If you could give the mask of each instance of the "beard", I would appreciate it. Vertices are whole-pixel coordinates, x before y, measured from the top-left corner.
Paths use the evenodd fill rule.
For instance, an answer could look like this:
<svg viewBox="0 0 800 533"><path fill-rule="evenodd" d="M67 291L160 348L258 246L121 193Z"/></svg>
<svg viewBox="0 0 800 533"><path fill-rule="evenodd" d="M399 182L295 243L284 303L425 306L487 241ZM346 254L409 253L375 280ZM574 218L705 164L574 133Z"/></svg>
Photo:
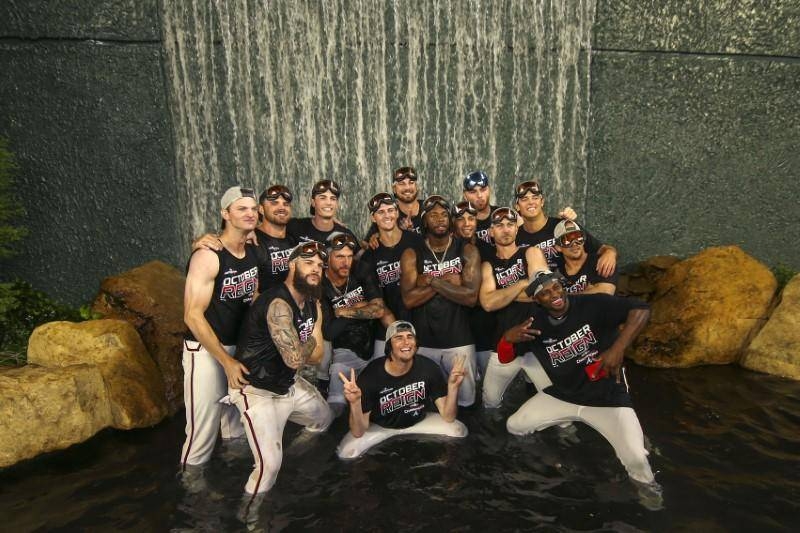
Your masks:
<svg viewBox="0 0 800 533"><path fill-rule="evenodd" d="M307 298L318 300L322 298L322 284L320 283L313 285L309 284L304 276L299 276L295 275L293 282L293 287L302 295Z"/></svg>

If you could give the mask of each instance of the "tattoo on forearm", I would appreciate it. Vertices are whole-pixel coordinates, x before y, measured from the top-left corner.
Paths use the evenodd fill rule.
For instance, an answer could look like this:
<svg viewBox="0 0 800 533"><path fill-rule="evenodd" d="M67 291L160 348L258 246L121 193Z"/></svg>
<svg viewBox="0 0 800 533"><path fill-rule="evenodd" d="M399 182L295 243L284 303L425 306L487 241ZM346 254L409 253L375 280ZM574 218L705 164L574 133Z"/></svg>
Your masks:
<svg viewBox="0 0 800 533"><path fill-rule="evenodd" d="M291 368L297 369L306 362L316 347L316 339L310 337L305 343L301 343L298 335L293 325L293 313L288 303L280 299L276 299L270 305L267 311L267 321L272 338L282 357L285 364Z"/></svg>
<svg viewBox="0 0 800 533"><path fill-rule="evenodd" d="M382 314L383 306L378 302L372 302L360 308L351 308L348 313L348 316L355 319L371 319L378 318Z"/></svg>

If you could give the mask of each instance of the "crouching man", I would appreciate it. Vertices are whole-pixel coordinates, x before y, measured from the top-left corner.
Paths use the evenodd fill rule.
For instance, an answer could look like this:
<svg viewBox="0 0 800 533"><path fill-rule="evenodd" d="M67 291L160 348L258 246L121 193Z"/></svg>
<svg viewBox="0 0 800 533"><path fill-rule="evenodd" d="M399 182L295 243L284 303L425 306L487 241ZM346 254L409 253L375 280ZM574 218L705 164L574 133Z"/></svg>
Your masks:
<svg viewBox="0 0 800 533"><path fill-rule="evenodd" d="M385 340L387 356L376 359L369 363L356 380L354 370L349 378L340 372L338 377L343 381L345 397L350 407L349 423L350 431L344 438L336 451L341 459L349 459L358 457L377 444L395 435L421 434L463 437L467 435L466 426L456 419L458 390L465 376L465 357L457 358L446 382L439 366L428 358L416 355L417 348L416 333L413 324L405 321L396 321L387 328ZM435 404L438 413L425 413L430 404Z"/></svg>
<svg viewBox="0 0 800 533"><path fill-rule="evenodd" d="M229 389L228 400L239 408L255 463L254 469L245 486L246 492L252 494L268 491L275 483L282 460L282 437L287 420L303 425L308 431L319 432L326 430L333 420L333 413L317 389L296 373L304 364L318 364L323 352L322 315L320 304L322 275L327 253L325 244L312 241L296 245L289 257L289 270L287 279L259 296L250 309L240 333L235 358L248 368L248 384L242 387Z"/></svg>
<svg viewBox="0 0 800 533"><path fill-rule="evenodd" d="M530 318L505 332L497 351L509 350L513 343L517 353L533 352L552 381L552 385L537 393L507 420L507 429L511 434L524 435L570 421L581 421L596 429L613 447L632 480L656 487L644 444L643 433L631 401L623 363L623 353L647 322L650 313L646 303L631 299L614 297L606 294L568 295L563 288L561 275L546 270L537 272L526 291L536 304L530 304Z"/></svg>

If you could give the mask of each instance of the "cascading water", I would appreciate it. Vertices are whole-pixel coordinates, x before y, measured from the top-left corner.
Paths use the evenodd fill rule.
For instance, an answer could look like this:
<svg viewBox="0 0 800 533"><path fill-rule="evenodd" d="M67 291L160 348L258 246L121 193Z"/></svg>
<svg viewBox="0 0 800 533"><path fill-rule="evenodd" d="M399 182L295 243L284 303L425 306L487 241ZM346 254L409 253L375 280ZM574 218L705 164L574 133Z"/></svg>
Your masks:
<svg viewBox="0 0 800 533"><path fill-rule="evenodd" d="M423 194L434 192L460 197L460 177L469 170L483 167L493 179L495 204L509 204L514 174L542 180L552 209L567 203L583 209L585 198L590 49L595 0L516 0L497 1L457 0L431 2L360 0L296 1L194 0L162 0L166 70L170 82L173 125L187 236L215 228L218 220L217 200L222 189L237 182L263 189L267 184L285 183L296 193L295 216L305 216L310 186L317 179L334 178L344 186L340 217L359 231L366 225L364 202L377 191L390 189L390 169L409 164L419 169Z"/></svg>

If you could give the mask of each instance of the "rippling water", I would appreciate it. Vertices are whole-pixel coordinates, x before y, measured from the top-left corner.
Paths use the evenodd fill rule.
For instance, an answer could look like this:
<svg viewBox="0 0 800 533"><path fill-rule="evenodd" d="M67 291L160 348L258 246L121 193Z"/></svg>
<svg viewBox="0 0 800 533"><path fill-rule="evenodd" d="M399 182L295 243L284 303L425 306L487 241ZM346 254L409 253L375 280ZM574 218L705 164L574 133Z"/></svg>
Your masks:
<svg viewBox="0 0 800 533"><path fill-rule="evenodd" d="M335 446L346 431L346 420L338 420L328 433L308 440L291 423L285 437L286 453L277 484L265 500L243 517L242 488L252 464L246 442L218 448L206 476L207 487L194 493L186 490L177 476L176 462L183 436L183 420L180 416L155 428L130 432L106 431L86 443L0 471L0 513L5 531L300 531L511 531L535 529L545 531L797 531L800 519L800 384L730 367L713 367L684 370L661 370L633 367L629 374L639 417L650 444L652 465L663 488L664 509L652 512L643 507L610 446L596 432L580 424L575 432L553 429L523 439L506 434L504 420L526 395L520 383L516 383L505 401L510 406L494 412L477 409L460 414L471 434L461 441L400 439L388 441L358 461L341 463L334 455Z"/></svg>

